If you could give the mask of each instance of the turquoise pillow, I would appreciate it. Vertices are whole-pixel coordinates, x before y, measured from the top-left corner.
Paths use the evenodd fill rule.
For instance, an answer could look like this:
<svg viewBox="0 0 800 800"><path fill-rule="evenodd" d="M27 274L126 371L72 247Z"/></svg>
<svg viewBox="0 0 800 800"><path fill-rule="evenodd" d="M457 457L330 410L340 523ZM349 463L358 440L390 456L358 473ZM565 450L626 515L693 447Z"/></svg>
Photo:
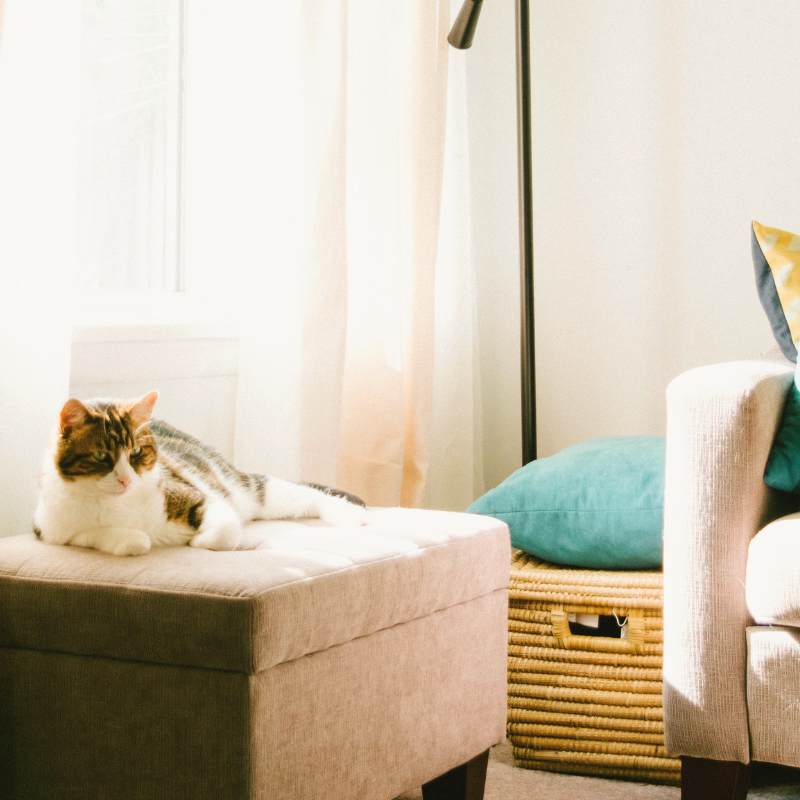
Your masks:
<svg viewBox="0 0 800 800"><path fill-rule="evenodd" d="M519 469L503 482L470 505L468 512L493 516L509 524L513 546L544 559L571 566L600 569L643 569L660 567L662 562L663 507L665 459L665 437L635 436L594 439L569 447L550 457L534 461Z"/></svg>
<svg viewBox="0 0 800 800"><path fill-rule="evenodd" d="M800 495L800 365L799 363L786 400L780 424L769 455L765 470L764 481L773 488Z"/></svg>

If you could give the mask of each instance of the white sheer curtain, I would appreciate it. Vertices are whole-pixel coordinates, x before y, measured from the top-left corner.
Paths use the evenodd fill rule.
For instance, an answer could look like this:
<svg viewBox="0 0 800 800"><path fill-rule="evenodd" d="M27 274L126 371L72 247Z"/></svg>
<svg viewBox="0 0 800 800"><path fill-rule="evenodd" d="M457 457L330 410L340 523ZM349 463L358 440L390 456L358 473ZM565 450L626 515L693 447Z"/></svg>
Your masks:
<svg viewBox="0 0 800 800"><path fill-rule="evenodd" d="M213 297L219 315L236 317L242 333L235 460L244 468L340 486L375 504L464 508L480 490L480 438L475 429L473 289L468 242L469 222L463 56L449 53L446 38L451 16L448 1L307 0L263 6L237 1L220 8L193 4L187 37L186 254L189 288Z"/></svg>
<svg viewBox="0 0 800 800"><path fill-rule="evenodd" d="M0 536L30 532L36 493L36 479L42 455L68 390L70 337L65 296L73 271L78 42L79 5L61 0L8 0L0 9L0 241Z"/></svg>

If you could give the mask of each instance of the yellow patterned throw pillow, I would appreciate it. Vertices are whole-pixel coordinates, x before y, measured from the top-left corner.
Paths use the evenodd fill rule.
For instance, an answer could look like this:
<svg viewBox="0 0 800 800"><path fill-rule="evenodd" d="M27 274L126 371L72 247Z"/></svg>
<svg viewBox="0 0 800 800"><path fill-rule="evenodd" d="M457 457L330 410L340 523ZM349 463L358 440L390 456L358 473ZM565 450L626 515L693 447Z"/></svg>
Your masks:
<svg viewBox="0 0 800 800"><path fill-rule="evenodd" d="M753 222L752 227L752 251L759 297L768 317L775 337L784 355L793 362L797 362L798 344L800 337L800 236Z"/></svg>

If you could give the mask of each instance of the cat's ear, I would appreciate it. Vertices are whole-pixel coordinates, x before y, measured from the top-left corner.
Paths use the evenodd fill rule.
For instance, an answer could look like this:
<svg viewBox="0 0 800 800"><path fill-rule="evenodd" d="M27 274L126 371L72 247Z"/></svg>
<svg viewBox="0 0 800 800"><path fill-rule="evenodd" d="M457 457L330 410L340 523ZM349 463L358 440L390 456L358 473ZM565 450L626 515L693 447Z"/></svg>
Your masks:
<svg viewBox="0 0 800 800"><path fill-rule="evenodd" d="M87 407L77 399L71 399L66 402L61 411L60 416L60 426L63 434L67 434L76 427L84 423L89 415Z"/></svg>
<svg viewBox="0 0 800 800"><path fill-rule="evenodd" d="M145 424L150 420L158 394L156 391L152 391L130 405L127 410L137 427Z"/></svg>

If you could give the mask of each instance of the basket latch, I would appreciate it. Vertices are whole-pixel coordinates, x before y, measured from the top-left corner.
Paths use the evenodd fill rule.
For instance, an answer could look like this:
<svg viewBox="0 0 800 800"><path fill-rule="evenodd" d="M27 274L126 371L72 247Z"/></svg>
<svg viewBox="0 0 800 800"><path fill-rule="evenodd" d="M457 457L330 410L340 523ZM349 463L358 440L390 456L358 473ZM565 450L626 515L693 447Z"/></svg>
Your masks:
<svg viewBox="0 0 800 800"><path fill-rule="evenodd" d="M566 647L566 641L571 635L571 631L569 625L568 615L562 607L554 607L550 613L552 632L553 637L557 640L558 647Z"/></svg>

